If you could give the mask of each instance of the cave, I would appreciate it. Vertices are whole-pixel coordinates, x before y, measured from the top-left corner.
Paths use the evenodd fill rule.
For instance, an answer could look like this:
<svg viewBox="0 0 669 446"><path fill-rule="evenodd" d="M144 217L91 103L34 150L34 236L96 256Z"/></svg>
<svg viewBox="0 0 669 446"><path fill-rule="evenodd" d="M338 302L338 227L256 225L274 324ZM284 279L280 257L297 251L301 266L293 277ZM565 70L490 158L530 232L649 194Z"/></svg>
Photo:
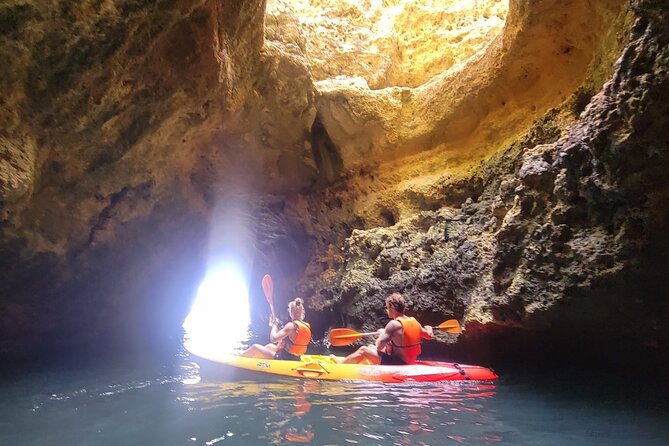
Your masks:
<svg viewBox="0 0 669 446"><path fill-rule="evenodd" d="M267 318L260 277L272 274L281 308L294 295L304 296L318 337L342 321L361 330L375 329L385 318L377 302L395 290L408 296L412 313L430 323L456 317L465 329L461 336L431 348L468 358L549 357L564 361L577 348L626 365L643 357L665 362L669 344L665 324L669 311L663 280L668 258L667 115L667 9L664 2L485 0L474 2L410 0L321 1L247 0L238 2L144 1L42 3L16 0L0 7L0 356L8 361L177 335L212 261L231 254L247 273L252 320Z"/></svg>

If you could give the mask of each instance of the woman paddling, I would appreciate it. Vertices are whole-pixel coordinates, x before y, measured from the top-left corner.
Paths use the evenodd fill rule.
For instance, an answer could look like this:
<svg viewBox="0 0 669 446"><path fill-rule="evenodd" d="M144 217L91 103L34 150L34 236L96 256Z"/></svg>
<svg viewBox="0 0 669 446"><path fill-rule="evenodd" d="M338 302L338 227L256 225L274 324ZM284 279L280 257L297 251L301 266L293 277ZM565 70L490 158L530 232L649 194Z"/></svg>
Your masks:
<svg viewBox="0 0 669 446"><path fill-rule="evenodd" d="M311 332L310 325L304 321L305 313L304 304L302 299L298 297L289 303L288 308L292 321L287 323L282 329L278 328L279 322L278 318L271 318L270 323L271 328L270 337L271 343L266 345L254 344L241 354L241 356L266 359L275 359L300 361L300 355L305 354L311 338Z"/></svg>

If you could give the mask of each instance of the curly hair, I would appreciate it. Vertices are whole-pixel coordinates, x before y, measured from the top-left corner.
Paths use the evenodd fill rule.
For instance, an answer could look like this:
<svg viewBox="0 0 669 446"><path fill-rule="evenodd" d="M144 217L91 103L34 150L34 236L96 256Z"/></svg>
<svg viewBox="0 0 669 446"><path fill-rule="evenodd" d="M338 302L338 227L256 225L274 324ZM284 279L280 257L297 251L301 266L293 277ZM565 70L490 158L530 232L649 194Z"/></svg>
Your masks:
<svg viewBox="0 0 669 446"><path fill-rule="evenodd" d="M386 304L395 309L398 313L404 314L405 308L405 301L403 297L400 293L393 293L385 299Z"/></svg>

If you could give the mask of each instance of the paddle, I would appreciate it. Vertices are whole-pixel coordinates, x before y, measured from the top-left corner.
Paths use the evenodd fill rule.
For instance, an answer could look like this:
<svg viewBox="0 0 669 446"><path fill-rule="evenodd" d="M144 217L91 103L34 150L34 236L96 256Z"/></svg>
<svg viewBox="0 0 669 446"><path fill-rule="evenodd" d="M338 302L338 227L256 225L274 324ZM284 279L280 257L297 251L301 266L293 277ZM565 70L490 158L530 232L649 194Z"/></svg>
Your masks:
<svg viewBox="0 0 669 446"><path fill-rule="evenodd" d="M332 328L329 335L331 345L336 347L339 346L345 346L350 344L364 336L369 336L377 334L379 332L360 333L354 330L346 328Z"/></svg>
<svg viewBox="0 0 669 446"><path fill-rule="evenodd" d="M270 306L272 318L273 321L275 318L275 314L273 304L273 282L271 277L268 273L262 277L262 285L264 292L266 298Z"/></svg>
<svg viewBox="0 0 669 446"><path fill-rule="evenodd" d="M365 336L377 335L379 332L360 333L354 330L346 328L333 328L330 332L329 340L331 345L336 347L339 346L346 346ZM444 322L432 328L437 328L453 334L459 334L461 331L461 327L457 320L453 319Z"/></svg>

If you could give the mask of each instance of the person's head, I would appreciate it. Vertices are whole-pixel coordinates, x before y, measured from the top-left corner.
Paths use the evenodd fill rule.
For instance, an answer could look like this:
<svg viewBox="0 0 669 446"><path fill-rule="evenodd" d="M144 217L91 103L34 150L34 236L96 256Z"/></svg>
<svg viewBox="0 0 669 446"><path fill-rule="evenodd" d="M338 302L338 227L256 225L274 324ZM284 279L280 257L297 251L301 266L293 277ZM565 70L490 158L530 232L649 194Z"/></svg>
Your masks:
<svg viewBox="0 0 669 446"><path fill-rule="evenodd" d="M296 320L303 320L305 316L305 311L304 304L303 300L299 297L298 297L293 300L289 302L288 306L289 312L291 319Z"/></svg>
<svg viewBox="0 0 669 446"><path fill-rule="evenodd" d="M386 309L390 315L392 310L399 314L404 314L405 308L405 301L403 297L400 293L393 293L385 299Z"/></svg>

